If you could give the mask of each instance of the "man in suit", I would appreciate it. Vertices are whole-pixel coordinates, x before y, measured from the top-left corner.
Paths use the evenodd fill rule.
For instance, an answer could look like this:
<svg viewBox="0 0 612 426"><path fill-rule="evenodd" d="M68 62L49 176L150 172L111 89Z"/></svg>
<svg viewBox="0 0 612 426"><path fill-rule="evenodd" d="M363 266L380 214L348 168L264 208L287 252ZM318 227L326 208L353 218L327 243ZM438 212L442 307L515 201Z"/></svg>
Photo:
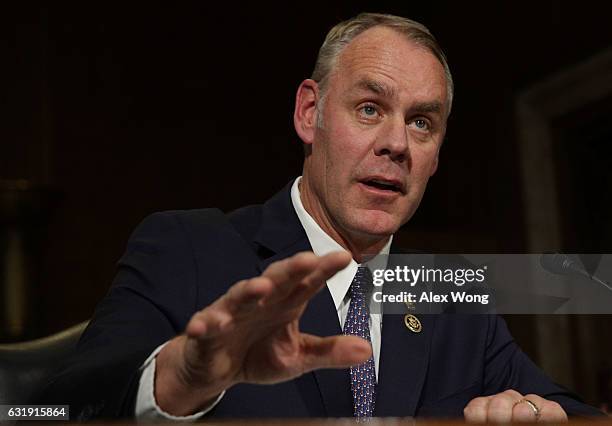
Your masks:
<svg viewBox="0 0 612 426"><path fill-rule="evenodd" d="M360 293L367 284L362 267L375 255L392 252L392 235L415 213L430 176L435 173L452 101L452 80L444 55L427 29L414 21L387 15L363 14L332 29L321 49L312 78L302 81L296 95L294 124L306 150L303 175L263 205L247 207L226 216L214 210L157 213L146 219L132 235L112 289L99 306L75 356L50 385L42 401L69 402L77 418L135 415L140 418L196 419L202 416L235 417L353 416L462 416L471 421L564 421L568 414L596 414L553 383L517 348L500 317L479 315L421 315L417 329L407 327L401 316L370 313Z"/></svg>

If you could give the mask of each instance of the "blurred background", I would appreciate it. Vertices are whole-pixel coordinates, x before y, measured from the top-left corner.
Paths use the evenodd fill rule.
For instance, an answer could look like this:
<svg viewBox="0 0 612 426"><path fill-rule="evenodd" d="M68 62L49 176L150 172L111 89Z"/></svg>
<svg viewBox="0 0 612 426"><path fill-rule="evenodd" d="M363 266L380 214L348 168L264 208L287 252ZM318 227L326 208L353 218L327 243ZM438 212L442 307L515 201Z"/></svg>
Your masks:
<svg viewBox="0 0 612 426"><path fill-rule="evenodd" d="M396 237L407 247L443 253L512 253L553 251L607 253L612 249L612 176L612 27L602 2L522 1L474 2L350 1L275 4L190 1L159 4L148 2L20 2L0 9L0 94L0 342L11 342L44 336L89 318L112 281L115 267L133 227L153 211L217 206L225 211L267 199L301 171L302 147L292 127L294 95L301 80L310 76L318 48L328 30L339 21L363 11L394 13L416 19L428 26L446 51L456 84L455 102L439 167L418 212ZM507 316L511 330L524 350L557 381L575 390L592 404L612 403L612 318L603 315L525 316Z"/></svg>

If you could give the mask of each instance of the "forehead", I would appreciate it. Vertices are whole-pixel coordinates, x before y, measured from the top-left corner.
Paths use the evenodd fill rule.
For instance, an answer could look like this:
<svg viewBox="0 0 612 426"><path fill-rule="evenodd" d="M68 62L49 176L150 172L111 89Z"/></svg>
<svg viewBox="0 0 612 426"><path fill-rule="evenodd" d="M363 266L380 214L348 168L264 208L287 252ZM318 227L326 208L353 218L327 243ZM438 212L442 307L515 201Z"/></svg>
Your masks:
<svg viewBox="0 0 612 426"><path fill-rule="evenodd" d="M399 97L404 97L408 95L412 98L419 97L428 99L419 99L430 101L435 100L445 104L447 96L446 85L446 79L443 66L435 56L425 48L410 40L404 35L392 29L384 27L375 27L365 31L350 42L340 55L331 79L342 90L359 89L359 82L365 78L372 79L392 88Z"/></svg>

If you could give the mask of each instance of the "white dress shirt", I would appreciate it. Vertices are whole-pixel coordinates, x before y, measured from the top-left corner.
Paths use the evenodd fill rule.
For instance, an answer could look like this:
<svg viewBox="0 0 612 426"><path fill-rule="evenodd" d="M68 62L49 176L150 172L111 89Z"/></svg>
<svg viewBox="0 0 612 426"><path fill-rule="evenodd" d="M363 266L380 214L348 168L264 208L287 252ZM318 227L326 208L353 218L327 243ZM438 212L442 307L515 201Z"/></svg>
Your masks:
<svg viewBox="0 0 612 426"><path fill-rule="evenodd" d="M192 415L183 417L170 415L162 410L156 403L154 393L155 361L156 356L166 343L157 348L147 359L141 367L142 371L135 406L135 414L138 421L162 420L170 420L193 421L201 417L213 408L224 397L225 391L206 409ZM291 189L291 200L300 222L304 229L314 253L320 256L336 251L346 251L335 240L325 233L305 209L301 200L299 186L302 177L297 177ZM359 266L352 258L347 267L337 273L327 281L327 286L331 294L337 311L339 323L342 330L347 315L350 302L349 288ZM378 376L381 339L382 317L381 313L371 313L369 321L370 334L377 378ZM378 269L386 267L386 256L379 256L366 263L372 269ZM392 235L379 254L388 256L392 239Z"/></svg>
<svg viewBox="0 0 612 426"><path fill-rule="evenodd" d="M293 206L304 229L314 253L320 257L334 251L346 251L343 247L322 230L316 222L305 209L302 203L299 190L300 177L298 177L293 184L291 191L291 198ZM341 329L343 329L350 302L350 295L349 290L350 286L359 266L353 258L348 266L327 280L327 285L335 304ZM376 372L378 378L381 339L382 317L380 313L371 313L369 321L369 325ZM382 269L386 267L387 256L379 256L364 264L373 269ZM388 256L392 239L392 235L379 254ZM377 263L380 262L385 262L381 265Z"/></svg>

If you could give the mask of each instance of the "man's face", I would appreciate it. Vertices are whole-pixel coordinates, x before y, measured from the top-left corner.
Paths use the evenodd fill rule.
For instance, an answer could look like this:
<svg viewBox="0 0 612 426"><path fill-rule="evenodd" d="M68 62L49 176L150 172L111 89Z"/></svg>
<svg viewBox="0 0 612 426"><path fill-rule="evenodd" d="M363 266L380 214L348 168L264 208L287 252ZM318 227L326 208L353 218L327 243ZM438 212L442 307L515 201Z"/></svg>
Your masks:
<svg viewBox="0 0 612 426"><path fill-rule="evenodd" d="M375 27L359 35L345 48L328 80L322 107L317 110L319 125L312 132L311 154L306 159L304 169L307 191L305 205L323 228L331 227L344 238L373 239L385 237L392 234L413 215L421 200L429 178L437 169L438 153L445 133L447 110L447 86L443 67L430 52L408 40L403 35L384 27Z"/></svg>

